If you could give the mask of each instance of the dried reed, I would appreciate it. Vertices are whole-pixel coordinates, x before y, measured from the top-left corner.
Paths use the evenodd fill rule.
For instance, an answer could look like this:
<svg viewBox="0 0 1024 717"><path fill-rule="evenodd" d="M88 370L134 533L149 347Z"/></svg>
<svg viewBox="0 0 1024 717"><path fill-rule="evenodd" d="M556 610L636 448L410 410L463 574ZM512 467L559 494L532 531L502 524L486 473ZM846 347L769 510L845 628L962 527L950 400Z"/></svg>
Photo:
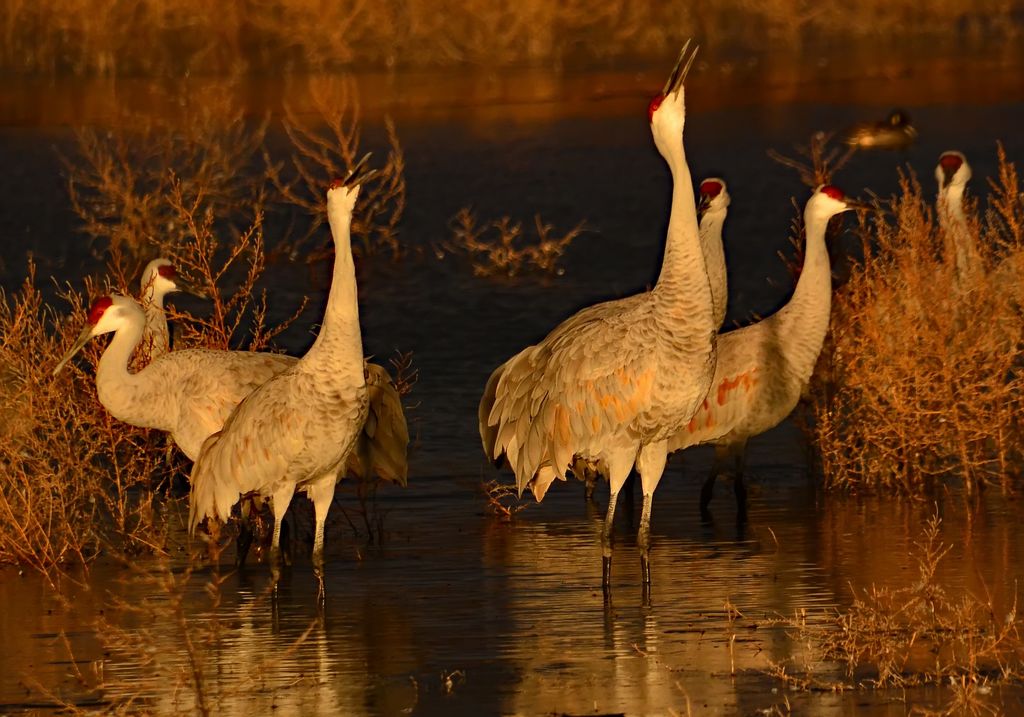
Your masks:
<svg viewBox="0 0 1024 717"><path fill-rule="evenodd" d="M918 714L973 714L996 713L984 698L997 683L1019 684L1024 678L1024 620L1018 617L1016 600L999 612L988 597L951 593L937 578L938 569L951 548L940 539L941 519L935 515L926 522L912 554L917 565L918 579L906 587L893 588L873 586L853 596L853 604L823 623L810 624L804 615L784 621L810 649L804 671L791 672L786 665L775 664L770 673L797 689L841 690L863 688L906 688L924 685L947 686L952 698L943 710L914 709ZM820 675L836 662L843 666L847 682L835 682Z"/></svg>
<svg viewBox="0 0 1024 717"><path fill-rule="evenodd" d="M1014 168L1000 150L1000 176L993 186L993 200L988 216L970 221L970 235L983 254L985 270L959 284L930 204L913 176L901 176L901 193L891 203L892 222L879 219L861 225L862 256L834 298L831 332L811 386L813 419L808 426L829 487L856 490L881 488L916 494L947 479L963 483L968 492L986 485L998 485L1005 493L1020 485L1024 438L1019 420L1024 392L1021 309L1024 297L1015 269L1024 261L1024 208Z"/></svg>
<svg viewBox="0 0 1024 717"><path fill-rule="evenodd" d="M571 242L585 230L585 223L581 222L561 236L552 236L554 229L551 224L544 223L539 214L534 217L536 235L528 237L524 236L521 223L515 223L506 216L481 227L470 208L462 208L451 220L452 237L437 248L436 253L439 259L448 254L464 257L469 260L475 275L483 277L514 277L529 271L549 275L563 275L565 270L558 263Z"/></svg>

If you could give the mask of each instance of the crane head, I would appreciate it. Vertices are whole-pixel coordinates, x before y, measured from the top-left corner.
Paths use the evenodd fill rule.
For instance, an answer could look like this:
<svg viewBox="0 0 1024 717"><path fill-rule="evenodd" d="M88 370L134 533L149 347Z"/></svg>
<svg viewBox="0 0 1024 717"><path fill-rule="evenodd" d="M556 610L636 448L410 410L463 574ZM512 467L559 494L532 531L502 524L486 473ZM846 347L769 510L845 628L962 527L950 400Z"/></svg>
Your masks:
<svg viewBox="0 0 1024 717"><path fill-rule="evenodd" d="M134 300L118 295L100 296L92 302L87 313L87 323L70 349L61 357L53 371L53 375L58 374L76 353L92 338L107 333L113 332L133 322L139 325L144 325L145 317L140 306Z"/></svg>
<svg viewBox="0 0 1024 717"><path fill-rule="evenodd" d="M940 157L936 170L936 178L940 191L945 189L952 184L965 185L971 176L971 170L964 154L958 151L952 150L943 153Z"/></svg>
<svg viewBox="0 0 1024 717"><path fill-rule="evenodd" d="M352 167L344 178L335 178L329 185L327 192L328 213L333 212L332 207L351 213L358 195L361 186L378 175L378 170L368 168L367 163L371 155L367 153Z"/></svg>
<svg viewBox="0 0 1024 717"><path fill-rule="evenodd" d="M162 308L164 298L168 293L179 292L187 293L200 298L208 298L208 294L180 276L176 268L170 259L161 257L153 260L144 269L141 281L141 295L145 302L153 303Z"/></svg>
<svg viewBox="0 0 1024 717"><path fill-rule="evenodd" d="M707 178L701 184L699 190L698 215L698 219L702 218L704 214L710 211L724 210L730 205L730 197L727 191L726 184L721 178Z"/></svg>
<svg viewBox="0 0 1024 717"><path fill-rule="evenodd" d="M648 108L649 121L653 123L655 115L662 106L666 99L673 98L682 101L684 81L700 46L695 46L692 53L688 53L691 40L687 40L682 49L675 65L661 93L650 101Z"/></svg>
<svg viewBox="0 0 1024 717"><path fill-rule="evenodd" d="M840 213L851 210L870 209L872 205L847 197L842 190L835 186L822 184L817 188L807 204L806 213L817 215L825 219Z"/></svg>

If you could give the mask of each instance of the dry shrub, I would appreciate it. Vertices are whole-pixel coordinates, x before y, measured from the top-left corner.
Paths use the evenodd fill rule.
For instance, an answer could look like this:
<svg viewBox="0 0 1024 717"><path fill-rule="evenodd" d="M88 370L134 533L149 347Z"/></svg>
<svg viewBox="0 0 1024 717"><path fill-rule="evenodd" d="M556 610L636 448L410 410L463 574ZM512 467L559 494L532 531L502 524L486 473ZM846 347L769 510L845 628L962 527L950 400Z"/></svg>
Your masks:
<svg viewBox="0 0 1024 717"><path fill-rule="evenodd" d="M528 271L536 273L561 276L565 271L558 263L568 246L585 228L585 223L581 222L561 236L553 236L554 229L551 224L544 223L539 215L534 215L535 236L524 237L521 223L515 222L506 216L482 226L469 208L462 208L451 220L452 237L438 248L436 252L439 258L449 254L465 257L471 264L475 275L483 277L513 277Z"/></svg>
<svg viewBox="0 0 1024 717"><path fill-rule="evenodd" d="M286 105L284 109L283 128L292 144L292 155L286 164L273 161L265 148L264 155L268 178L279 199L291 206L306 209L311 221L306 231L279 246L295 258L301 245L316 234L325 221L323 206L324 189L332 179L344 177L361 157L360 105L354 83L350 77L311 80L310 88L312 104L317 116L308 121ZM404 157L394 124L388 117L385 121L389 150L386 161L379 166L378 175L360 189L360 209L353 218L352 235L355 240L354 251L364 257L387 252L394 260L402 255L397 228L405 208ZM315 252L306 260L319 260L323 255Z"/></svg>
<svg viewBox="0 0 1024 717"><path fill-rule="evenodd" d="M499 482L495 479L482 484L481 489L487 502L488 508L494 516L505 522L511 521L517 514L528 507L531 503L520 500L516 486Z"/></svg>
<svg viewBox="0 0 1024 717"><path fill-rule="evenodd" d="M72 365L55 379L51 375L55 361L79 333L82 322L61 320L56 310L45 304L35 284L34 268L30 265L28 277L19 291L0 296L0 363L5 371L0 404L5 419L0 444L0 464L4 469L0 485L0 562L29 566L46 574L66 563L87 564L104 546L127 554L162 548L165 530L153 504L153 488L160 476L160 459L153 449L153 433L115 422L98 403L91 375ZM72 317L84 318L85 308L77 294L67 291L66 298ZM97 359L96 346L85 349L91 364Z"/></svg>
<svg viewBox="0 0 1024 717"><path fill-rule="evenodd" d="M178 330L176 347L266 350L306 307L301 301L289 318L272 326L267 320L267 297L261 287L265 266L263 230L267 180L257 166L264 146L264 124L245 123L238 113L210 106L184 115L182 127L156 119L124 118L123 129L107 132L90 130L80 133L80 156L66 159L72 203L97 251L108 256L107 272L101 283L86 278L84 296L114 291L135 296L142 264L154 255L168 256L211 300L203 315L168 311ZM165 549L171 503L162 497L170 478L184 472L186 461L162 433L135 428L113 419L99 403L94 387L96 366L104 341L95 341L56 378L50 376L54 362L74 340L85 323L86 298L66 286L61 308L47 305L36 288L32 270L20 292L3 296L0 308L0 375L3 379L0 411L7 420L0 438L0 455L5 471L0 481L0 561L31 566L57 578L57 568L68 562L87 564L102 550L121 556ZM316 173L335 168L340 175L359 150L358 106L332 126L330 140L295 125L290 134L296 141L298 180L276 184L291 200L303 197L316 225L322 222L324 181L317 187ZM388 246L398 254L395 232L404 199L401 152L391 127L392 152L387 171L364 199L367 212L360 211L365 246ZM411 358L407 354L398 359L405 391L412 386ZM137 355L135 367L144 366L148 357Z"/></svg>
<svg viewBox="0 0 1024 717"><path fill-rule="evenodd" d="M983 254L984 268L959 285L952 259L945 257L943 235L917 181L903 175L900 195L892 201L892 221L879 220L861 225L863 257L834 298L831 332L812 383L813 402L811 431L829 487L853 490L881 488L916 494L947 477L962 480L968 489L994 483L1009 491L1019 480L1024 435L1019 420L1024 389L1021 376L1024 296L1018 280L1005 280L1024 258L1021 234L1022 201L1013 168L1000 152L1001 173L991 211L985 221L971 220L970 235Z"/></svg>
<svg viewBox="0 0 1024 717"><path fill-rule="evenodd" d="M917 566L917 578L912 585L895 588L874 586L854 595L852 605L823 623L809 624L806 613L784 622L810 647L805 670L792 671L782 664L773 665L772 674L799 689L838 690L861 688L905 688L929 685L949 687L952 694L950 702L941 712L915 708L917 714L972 714L995 713L982 699L999 683L1019 684L1024 677L1024 621L1018 616L1016 600L999 610L988 595L953 594L942 585L936 574L951 548L940 540L941 520L937 515L928 520L912 554ZM828 662L842 665L848 682L831 682L824 678Z"/></svg>
<svg viewBox="0 0 1024 717"><path fill-rule="evenodd" d="M94 249L130 258L129 273L138 274L143 257L167 253L187 239L189 229L180 222L181 208L173 205L171 199L178 195L181 204L193 205L215 217L226 227L236 226L262 205L262 189L255 161L265 135L265 123L246 122L240 109L228 107L228 92L224 92L219 101L190 103L182 116L168 121L158 112L113 118L118 130L78 129L77 156L63 159L69 176L68 186L72 207L82 222L82 231L92 240ZM186 98L188 87L178 87L178 97Z"/></svg>

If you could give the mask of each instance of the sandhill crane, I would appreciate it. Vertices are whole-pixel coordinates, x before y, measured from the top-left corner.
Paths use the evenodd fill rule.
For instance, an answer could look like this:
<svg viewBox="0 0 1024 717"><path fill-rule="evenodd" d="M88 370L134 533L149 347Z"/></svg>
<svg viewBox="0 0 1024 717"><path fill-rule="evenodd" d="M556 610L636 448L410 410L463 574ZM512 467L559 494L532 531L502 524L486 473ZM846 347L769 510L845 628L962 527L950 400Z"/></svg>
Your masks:
<svg viewBox="0 0 1024 717"><path fill-rule="evenodd" d="M314 505L316 526L312 561L322 589L324 527L335 486L369 412L350 233L353 207L361 186L374 172L365 169L365 157L344 181L335 179L327 193L328 220L335 245L334 271L325 314L316 342L300 360L249 395L232 413L221 431L209 437L191 473L190 528L192 533L204 519L227 521L233 505L249 492L271 498L275 521L270 560L276 577L280 562L280 523L296 489L306 490Z"/></svg>
<svg viewBox="0 0 1024 717"><path fill-rule="evenodd" d="M723 226L728 213L730 198L725 181L716 177L702 180L699 191L700 197L698 207L699 231L700 241L709 279L712 297L714 321L716 328L720 328L726 315L728 293L725 256L722 238Z"/></svg>
<svg viewBox="0 0 1024 717"><path fill-rule="evenodd" d="M917 130L913 126L907 113L895 108L884 121L861 122L849 127L844 134L844 140L846 144L856 149L875 149L898 150L906 149L915 141L918 135Z"/></svg>
<svg viewBox="0 0 1024 717"><path fill-rule="evenodd" d="M208 349L191 349L166 353L136 373L129 372L129 358L139 344L146 326L146 316L140 305L132 299L118 295L98 297L90 307L87 324L74 344L59 361L53 372L54 376L91 338L113 332L114 336L97 365L96 384L99 401L115 418L136 426L167 431L186 456L195 461L205 438L221 427L233 408L249 393L280 371L284 356L267 353L221 351Z"/></svg>
<svg viewBox="0 0 1024 717"><path fill-rule="evenodd" d="M256 388L297 362L293 356L260 352L189 349L165 353L138 372L129 372L129 358L153 325L167 324L162 312L145 314L139 304L126 297L114 295L96 299L90 308L87 326L54 370L54 376L90 338L113 332L115 336L98 362L96 382L100 402L115 418L136 426L166 431L190 460L196 460L205 439L221 429L233 409ZM386 369L369 361L365 366L370 408L356 444L345 465L344 475L361 480L375 476L406 486L408 470L407 461L408 431L400 396ZM165 269L160 283L143 281L143 287L156 285L155 298L182 288L182 282ZM249 545L243 537L238 546L238 562L243 563ZM168 259L160 259L150 263L162 267L172 266Z"/></svg>
<svg viewBox="0 0 1024 717"><path fill-rule="evenodd" d="M777 425L791 413L810 379L829 325L832 288L830 263L825 239L828 220L838 213L867 206L847 198L834 186L822 185L808 201L804 213L806 244L804 263L795 291L786 305L776 313L752 325L722 333L718 341L718 359L711 388L700 408L686 426L669 438L668 445L670 452L705 443L715 444L715 462L701 493L701 510L706 516L716 476L721 472L730 456L736 460L735 486L738 509L742 517L745 507L745 492L742 481L743 459L747 440Z"/></svg>
<svg viewBox="0 0 1024 717"><path fill-rule="evenodd" d="M935 174L939 189L936 204L938 219L943 236L947 258L953 258L958 283L964 283L978 267L980 260L964 210L963 201L966 186L972 175L970 166L961 152L955 151L947 151L942 154L936 167Z"/></svg>
<svg viewBox="0 0 1024 717"><path fill-rule="evenodd" d="M711 291L699 240L695 201L682 138L685 119L684 80L694 55L687 56L688 42L663 92L648 106L652 132L658 150L667 161L674 181L672 205L662 269L654 290L589 307L564 321L537 345L528 347L509 360L497 380L487 424L494 427L492 459L504 453L515 475L520 495L529 486L539 502L555 478L563 479L575 456L595 462L610 481L610 501L602 533L603 582L606 592L610 585L612 525L618 492L635 464L641 477L644 499L638 539L643 586L650 586L649 529L653 494L664 470L668 437L687 424L706 394L714 371L716 330L713 323Z"/></svg>
<svg viewBox="0 0 1024 717"><path fill-rule="evenodd" d="M347 462L344 475L361 481L375 476L403 486L407 485L408 467L407 462L408 430L400 395L387 369L366 359L365 369L369 406L367 419ZM146 326L142 340L143 347L151 335L154 350L163 347L163 354L168 346L167 322L164 312L164 299L167 294L180 291L203 297L205 293L183 280L170 259L158 258L150 262L144 270L141 282L142 305L146 313ZM265 353L239 351L217 352L232 364L253 361L253 372L261 379L264 375L263 366L267 360ZM274 353L271 359L279 372L293 365L298 358ZM240 396L230 405L224 405L224 418L248 393L240 394L252 384L246 381L234 395ZM193 460L205 437L195 446Z"/></svg>
<svg viewBox="0 0 1024 717"><path fill-rule="evenodd" d="M170 340L167 321L164 311L164 299L170 293L182 291L198 295L197 291L193 289L180 278L171 260L161 257L150 261L144 269L141 277L140 298L146 317L146 323L141 342L142 351L151 361L170 350Z"/></svg>
<svg viewBox="0 0 1024 717"><path fill-rule="evenodd" d="M720 328L724 320L727 307L727 284L726 265L722 235L722 231L731 199L725 181L716 177L704 179L700 184L698 209L700 243L708 273L712 299L715 326ZM587 501L593 500L593 495L599 475L594 466L587 461L577 458L573 465L573 474L585 484L585 497ZM504 365L497 369L488 382L481 408L487 403L488 407L493 403L494 389ZM486 437L493 429L485 426L486 415L481 415L481 434L484 438L485 452L488 445L493 446L493 438ZM632 480L624 485L627 491L632 490Z"/></svg>

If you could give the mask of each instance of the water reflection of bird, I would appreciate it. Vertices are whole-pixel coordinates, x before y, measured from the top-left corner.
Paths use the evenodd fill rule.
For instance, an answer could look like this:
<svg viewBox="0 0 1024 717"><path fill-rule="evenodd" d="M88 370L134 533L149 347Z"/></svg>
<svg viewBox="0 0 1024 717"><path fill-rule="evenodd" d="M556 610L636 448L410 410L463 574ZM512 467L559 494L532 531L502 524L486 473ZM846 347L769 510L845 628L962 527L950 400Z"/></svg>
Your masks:
<svg viewBox="0 0 1024 717"><path fill-rule="evenodd" d="M719 178L707 178L701 182L699 190L698 214L700 242L709 278L713 308L713 323L718 329L723 324L727 307L728 291L726 265L722 235L723 227L731 200L725 181ZM599 474L595 467L587 461L577 458L573 465L573 472L585 485L585 496L588 501L592 500ZM493 389L489 380L488 387L493 400ZM628 491L632 488L627 483L624 489Z"/></svg>
<svg viewBox="0 0 1024 717"><path fill-rule="evenodd" d="M891 112L886 120L882 121L864 122L856 124L847 129L844 136L844 140L847 145L860 149L876 149L899 150L908 148L917 138L917 130L912 126L909 116L901 110L896 109Z"/></svg>
<svg viewBox="0 0 1024 717"><path fill-rule="evenodd" d="M612 528L617 495L635 463L640 474L644 498L638 541L644 586L650 585L649 528L653 493L664 470L668 437L684 426L706 395L714 369L715 334L710 287L699 241L695 202L682 139L685 117L683 82L693 58L685 47L662 95L650 102L649 113L655 144L668 163L675 183L663 265L655 289L637 295L592 306L567 319L537 345L526 348L507 362L496 384L493 405L487 413L495 444L488 456L498 458L503 452L516 476L519 493L529 486L539 502L554 479L563 479L575 456L596 462L610 482L610 500L602 534L604 587L609 588Z"/></svg>
<svg viewBox="0 0 1024 717"><path fill-rule="evenodd" d="M955 151L946 151L940 157L935 172L939 190L936 205L938 219L944 242L947 259L953 259L958 282L963 282L977 269L980 258L969 227L963 204L966 186L972 175L970 166L961 152Z"/></svg>
<svg viewBox="0 0 1024 717"><path fill-rule="evenodd" d="M361 184L374 173L365 169L365 158L344 181L336 180L327 193L328 218L335 245L333 279L321 328L313 345L299 361L257 389L234 410L222 429L206 441L191 474L190 529L193 533L203 519L228 520L233 504L249 492L271 498L275 520L271 559L276 574L280 561L280 523L296 489L305 490L314 504L316 525L312 560L322 587L324 526L336 485L369 411L350 232L353 208Z"/></svg>
<svg viewBox="0 0 1024 717"><path fill-rule="evenodd" d="M806 247L803 267L793 296L783 308L771 316L755 324L721 334L718 343L718 359L711 390L690 423L668 440L669 451L673 451L704 443L715 444L715 462L701 492L701 511L706 515L716 476L725 470L729 457L735 460L735 483L737 506L742 517L745 509L745 492L742 480L746 440L779 424L795 407L811 376L828 328L832 291L830 263L825 238L829 219L836 214L866 205L845 198L841 191L831 186L821 186L806 204L804 215Z"/></svg>

